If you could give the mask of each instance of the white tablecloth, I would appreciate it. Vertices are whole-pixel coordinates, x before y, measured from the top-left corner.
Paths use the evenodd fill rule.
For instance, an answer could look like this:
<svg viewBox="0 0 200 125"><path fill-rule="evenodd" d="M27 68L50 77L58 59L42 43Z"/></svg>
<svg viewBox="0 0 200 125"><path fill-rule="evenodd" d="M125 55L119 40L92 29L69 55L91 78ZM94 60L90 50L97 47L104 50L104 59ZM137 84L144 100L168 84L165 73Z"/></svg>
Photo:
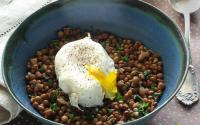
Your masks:
<svg viewBox="0 0 200 125"><path fill-rule="evenodd" d="M56 0L0 0L0 60L2 57L2 55L4 47L8 39L14 30L18 27L21 22L31 14L36 11L40 8ZM18 115L21 110L20 106L15 102L5 87L5 85L2 79L1 67L0 69L0 125L3 124L10 122L13 119ZM1 63L1 59L0 61Z"/></svg>

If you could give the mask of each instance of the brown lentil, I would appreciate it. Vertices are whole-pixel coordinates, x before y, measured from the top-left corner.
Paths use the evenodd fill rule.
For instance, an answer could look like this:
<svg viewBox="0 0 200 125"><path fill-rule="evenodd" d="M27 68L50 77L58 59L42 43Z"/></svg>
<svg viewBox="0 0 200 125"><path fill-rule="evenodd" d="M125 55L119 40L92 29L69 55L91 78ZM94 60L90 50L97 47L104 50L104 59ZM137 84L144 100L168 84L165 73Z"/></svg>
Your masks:
<svg viewBox="0 0 200 125"><path fill-rule="evenodd" d="M103 46L111 58L114 60L115 66L118 69L117 84L118 91L122 94L124 100L112 100L104 99L104 105L100 107L90 108L86 108L82 107L83 111L80 111L75 108L71 106L68 96L58 88L58 81L54 69L54 62L55 56L58 50L65 44L71 41L83 38L87 34L86 32L82 33L79 29L73 29L66 27L58 32L58 40L51 41L48 47L44 49L40 50L36 52L35 57L31 58L27 63L27 73L25 77L27 85L27 91L30 96L30 100L34 108L40 112L45 118L58 122L66 124L85 125L110 125L118 123L121 123L142 117L139 109L141 101L148 104L146 111L150 112L155 109L159 100L157 99L161 96L156 97L153 95L163 93L165 87L164 82L163 68L163 64L159 55L146 48L141 42L128 39L120 38L114 35L108 33L104 33L98 32L90 35ZM52 92L56 91L59 90L59 94L55 96L55 100L52 96Z"/></svg>
<svg viewBox="0 0 200 125"><path fill-rule="evenodd" d="M158 85L158 89L162 90L166 87L165 86L163 82L159 82Z"/></svg>
<svg viewBox="0 0 200 125"><path fill-rule="evenodd" d="M61 121L65 123L68 121L68 117L65 115L64 114L61 118Z"/></svg>

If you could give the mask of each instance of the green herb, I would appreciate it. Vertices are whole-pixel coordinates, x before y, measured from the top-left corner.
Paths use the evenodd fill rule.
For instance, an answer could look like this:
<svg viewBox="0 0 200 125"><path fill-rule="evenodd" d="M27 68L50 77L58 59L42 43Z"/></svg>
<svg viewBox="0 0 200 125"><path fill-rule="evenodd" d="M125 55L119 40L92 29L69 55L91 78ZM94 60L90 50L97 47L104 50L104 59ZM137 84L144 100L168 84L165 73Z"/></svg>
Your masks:
<svg viewBox="0 0 200 125"><path fill-rule="evenodd" d="M61 48L59 46L59 41L57 40L53 40L51 43L53 46L54 47L57 49Z"/></svg>
<svg viewBox="0 0 200 125"><path fill-rule="evenodd" d="M64 37L64 41L70 41L70 38L66 37Z"/></svg>
<svg viewBox="0 0 200 125"><path fill-rule="evenodd" d="M124 57L121 58L126 62L128 62L129 58L126 54Z"/></svg>
<svg viewBox="0 0 200 125"><path fill-rule="evenodd" d="M37 70L41 72L41 73L45 71L44 67L42 66Z"/></svg>
<svg viewBox="0 0 200 125"><path fill-rule="evenodd" d="M157 86L156 85L152 85L151 84L150 89L154 91L157 90Z"/></svg>
<svg viewBox="0 0 200 125"><path fill-rule="evenodd" d="M154 98L156 96L161 96L163 94L161 93L155 93L153 94Z"/></svg>
<svg viewBox="0 0 200 125"><path fill-rule="evenodd" d="M51 102L56 102L57 101L57 97L60 95L60 91L57 89L51 93L50 98Z"/></svg>
<svg viewBox="0 0 200 125"><path fill-rule="evenodd" d="M113 111L113 109L107 109L109 114L111 114Z"/></svg>
<svg viewBox="0 0 200 125"><path fill-rule="evenodd" d="M88 114L87 117L88 120L92 121L94 119L94 115L92 114Z"/></svg>
<svg viewBox="0 0 200 125"><path fill-rule="evenodd" d="M141 101L140 103L139 101L138 111L140 116L144 116L149 113L147 110L149 106L149 103L148 103Z"/></svg>
<svg viewBox="0 0 200 125"><path fill-rule="evenodd" d="M99 110L99 108L95 108L95 111L98 112Z"/></svg>
<svg viewBox="0 0 200 125"><path fill-rule="evenodd" d="M74 114L68 114L69 118L72 119L74 118Z"/></svg>
<svg viewBox="0 0 200 125"><path fill-rule="evenodd" d="M147 70L146 69L143 73L145 80L147 80L150 76L151 74L152 73Z"/></svg>
<svg viewBox="0 0 200 125"><path fill-rule="evenodd" d="M106 42L101 42L101 45L104 47L102 48L106 48Z"/></svg>
<svg viewBox="0 0 200 125"><path fill-rule="evenodd" d="M160 98L157 96L155 96L154 99L157 103L158 102Z"/></svg>
<svg viewBox="0 0 200 125"><path fill-rule="evenodd" d="M143 101L142 97L138 95L133 95L133 99L136 101Z"/></svg>
<svg viewBox="0 0 200 125"><path fill-rule="evenodd" d="M123 49L119 43L117 41L116 46L116 50L119 51L123 50Z"/></svg>
<svg viewBox="0 0 200 125"><path fill-rule="evenodd" d="M87 118L86 115L83 115L81 119L86 119ZM72 119L73 119L73 118L72 117Z"/></svg>
<svg viewBox="0 0 200 125"><path fill-rule="evenodd" d="M32 93L34 94L29 95L30 97L34 96L34 97L38 95L36 93Z"/></svg>
<svg viewBox="0 0 200 125"><path fill-rule="evenodd" d="M75 116L73 119L73 121L79 120L80 118L80 116Z"/></svg>
<svg viewBox="0 0 200 125"><path fill-rule="evenodd" d="M115 100L118 101L123 101L124 99L121 93L119 92L117 92L116 95Z"/></svg>
<svg viewBox="0 0 200 125"><path fill-rule="evenodd" d="M60 41L58 40L52 40L51 43L58 43Z"/></svg>
<svg viewBox="0 0 200 125"><path fill-rule="evenodd" d="M59 44L59 40L52 40L51 42L53 46L58 46Z"/></svg>
<svg viewBox="0 0 200 125"><path fill-rule="evenodd" d="M50 106L51 110L55 112L59 110L59 105L58 107L57 103L52 103L54 104L50 104Z"/></svg>
<svg viewBox="0 0 200 125"><path fill-rule="evenodd" d="M50 78L47 83L48 83L49 86L52 86L53 84L53 82Z"/></svg>

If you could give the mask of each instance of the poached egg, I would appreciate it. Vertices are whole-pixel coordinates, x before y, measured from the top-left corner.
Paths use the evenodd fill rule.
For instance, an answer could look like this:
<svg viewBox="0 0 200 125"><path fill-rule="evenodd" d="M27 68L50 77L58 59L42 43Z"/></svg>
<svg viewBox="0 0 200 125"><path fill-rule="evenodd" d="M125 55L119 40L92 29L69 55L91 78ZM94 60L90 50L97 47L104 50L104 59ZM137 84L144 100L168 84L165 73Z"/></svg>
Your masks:
<svg viewBox="0 0 200 125"><path fill-rule="evenodd" d="M80 105L84 107L91 107L103 105L104 96L110 99L114 99L117 92L116 81L117 75L117 71L114 66L114 62L109 56L103 47L98 43L94 41L89 37L85 37L85 38L65 44L57 53L55 59L55 69L59 84L59 86L63 91L64 93L68 94L71 105L80 109L79 106Z"/></svg>

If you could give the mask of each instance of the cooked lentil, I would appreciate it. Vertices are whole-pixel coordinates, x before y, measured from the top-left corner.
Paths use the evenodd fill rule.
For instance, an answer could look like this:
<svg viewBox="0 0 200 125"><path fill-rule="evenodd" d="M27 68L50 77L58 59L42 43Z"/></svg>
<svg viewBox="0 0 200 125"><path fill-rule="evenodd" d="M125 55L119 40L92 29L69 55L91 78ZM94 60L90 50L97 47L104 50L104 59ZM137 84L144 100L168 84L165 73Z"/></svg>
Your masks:
<svg viewBox="0 0 200 125"><path fill-rule="evenodd" d="M118 69L117 86L119 91L113 101L104 98L104 106L89 108L80 107L85 111L81 111L71 106L67 95L59 88L54 69L54 59L57 52L63 45L71 41L83 38L87 35L87 32L81 32L80 29L72 29L67 27L62 30L58 31L58 40L53 40L49 43L48 47L36 52L35 56L28 61L27 66L27 73L25 77L27 85L27 91L29 95L30 101L35 109L39 111L45 118L65 124L86 125L92 124L93 125L110 125L118 123L122 123L142 117L155 109L159 100L159 99L163 92L165 87L163 77L163 64L159 55L159 54L153 52L144 46L141 42L128 39L121 38L109 33L97 32L91 35L93 40L98 41L103 46L115 63L115 67Z"/></svg>

